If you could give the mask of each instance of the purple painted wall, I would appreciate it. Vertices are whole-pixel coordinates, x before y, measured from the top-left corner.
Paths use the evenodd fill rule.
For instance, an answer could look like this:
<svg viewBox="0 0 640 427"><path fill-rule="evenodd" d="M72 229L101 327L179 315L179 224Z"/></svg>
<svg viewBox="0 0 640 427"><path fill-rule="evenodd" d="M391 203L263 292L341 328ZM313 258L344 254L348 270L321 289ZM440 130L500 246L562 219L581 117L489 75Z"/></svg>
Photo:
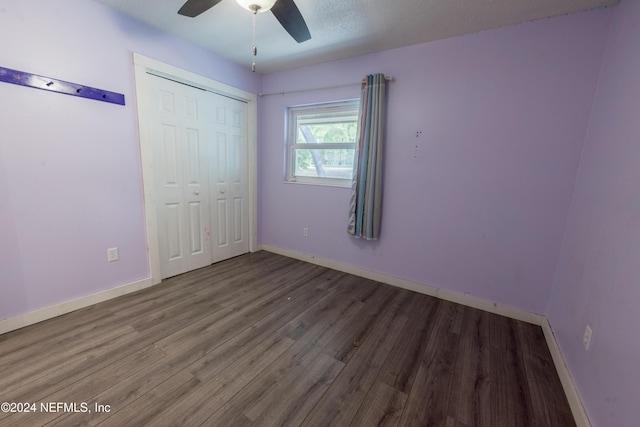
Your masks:
<svg viewBox="0 0 640 427"><path fill-rule="evenodd" d="M548 317L592 422L597 427L633 427L639 425L638 404L640 400L640 375L637 364L640 359L640 317L637 312L640 301L640 10L640 1L624 0L615 8L602 69L575 188L556 276L548 310ZM582 346L582 336L587 323L594 330L588 352Z"/></svg>
<svg viewBox="0 0 640 427"><path fill-rule="evenodd" d="M132 58L134 51L255 93L259 91L260 77L243 68L113 11L96 2L84 0L60 0L53 2L37 0L0 1L0 65L6 67L123 93L127 103L125 107L0 83L0 320L19 315L148 277L148 269ZM119 247L120 261L106 263L106 248Z"/></svg>
<svg viewBox="0 0 640 427"><path fill-rule="evenodd" d="M612 13L610 9L576 14L264 76L262 91L266 93L356 82L352 87L268 96L261 98L261 242L267 244L514 306L531 312L545 313L559 250ZM396 78L389 86L388 118L382 230L379 242L353 240L345 233L350 189L284 184L284 114L286 106L359 97L358 81L371 72L383 72ZM309 237L304 239L301 228L309 226Z"/></svg>

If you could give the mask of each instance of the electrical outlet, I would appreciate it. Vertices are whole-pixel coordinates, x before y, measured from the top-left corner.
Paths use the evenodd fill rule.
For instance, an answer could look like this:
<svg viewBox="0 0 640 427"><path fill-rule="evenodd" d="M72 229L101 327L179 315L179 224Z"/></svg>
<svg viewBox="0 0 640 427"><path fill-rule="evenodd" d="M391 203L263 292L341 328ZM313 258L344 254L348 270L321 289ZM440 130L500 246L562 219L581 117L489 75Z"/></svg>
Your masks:
<svg viewBox="0 0 640 427"><path fill-rule="evenodd" d="M303 230L303 237L308 237L309 233L309 229L308 227L304 227Z"/></svg>
<svg viewBox="0 0 640 427"><path fill-rule="evenodd" d="M583 339L583 345L586 351L587 350L588 350L590 342L592 335L592 330L590 326L588 325L587 325L584 332Z"/></svg>
<svg viewBox="0 0 640 427"><path fill-rule="evenodd" d="M111 262L116 261L119 259L118 256L118 248L110 248L108 249L107 250L107 258L108 262Z"/></svg>

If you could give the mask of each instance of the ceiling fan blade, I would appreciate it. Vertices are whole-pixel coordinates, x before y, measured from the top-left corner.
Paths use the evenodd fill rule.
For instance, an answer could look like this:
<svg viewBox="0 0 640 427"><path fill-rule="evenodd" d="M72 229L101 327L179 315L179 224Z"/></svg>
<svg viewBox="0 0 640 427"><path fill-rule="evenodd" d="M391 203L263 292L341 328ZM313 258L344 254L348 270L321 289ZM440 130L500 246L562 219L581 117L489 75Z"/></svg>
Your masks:
<svg viewBox="0 0 640 427"><path fill-rule="evenodd" d="M178 12L178 14L189 17L195 17L206 11L214 6L222 0L187 0Z"/></svg>
<svg viewBox="0 0 640 427"><path fill-rule="evenodd" d="M274 15L287 32L299 43L309 40L311 37L309 30L303 17L293 0L277 0L271 10Z"/></svg>

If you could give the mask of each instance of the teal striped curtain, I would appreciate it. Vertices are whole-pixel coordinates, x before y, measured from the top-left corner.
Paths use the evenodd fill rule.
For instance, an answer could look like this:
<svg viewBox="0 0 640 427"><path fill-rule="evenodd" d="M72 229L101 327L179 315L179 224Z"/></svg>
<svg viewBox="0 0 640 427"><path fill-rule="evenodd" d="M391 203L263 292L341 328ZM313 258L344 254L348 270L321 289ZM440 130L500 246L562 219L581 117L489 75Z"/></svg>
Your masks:
<svg viewBox="0 0 640 427"><path fill-rule="evenodd" d="M372 240L376 240L379 236L382 187L382 159L385 124L385 100L386 82L384 74L374 74L366 77L363 81L361 95L358 125L358 138L355 155L348 227L348 233L356 237Z"/></svg>

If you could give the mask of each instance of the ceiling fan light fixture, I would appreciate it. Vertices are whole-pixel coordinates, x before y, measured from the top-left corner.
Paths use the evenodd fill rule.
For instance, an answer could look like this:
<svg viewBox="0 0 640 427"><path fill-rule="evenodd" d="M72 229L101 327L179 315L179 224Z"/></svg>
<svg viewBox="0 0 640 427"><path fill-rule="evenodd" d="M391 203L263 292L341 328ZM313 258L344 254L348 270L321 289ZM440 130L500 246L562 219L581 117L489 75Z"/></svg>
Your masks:
<svg viewBox="0 0 640 427"><path fill-rule="evenodd" d="M240 6L253 13L259 13L267 11L271 9L277 0L235 0Z"/></svg>

